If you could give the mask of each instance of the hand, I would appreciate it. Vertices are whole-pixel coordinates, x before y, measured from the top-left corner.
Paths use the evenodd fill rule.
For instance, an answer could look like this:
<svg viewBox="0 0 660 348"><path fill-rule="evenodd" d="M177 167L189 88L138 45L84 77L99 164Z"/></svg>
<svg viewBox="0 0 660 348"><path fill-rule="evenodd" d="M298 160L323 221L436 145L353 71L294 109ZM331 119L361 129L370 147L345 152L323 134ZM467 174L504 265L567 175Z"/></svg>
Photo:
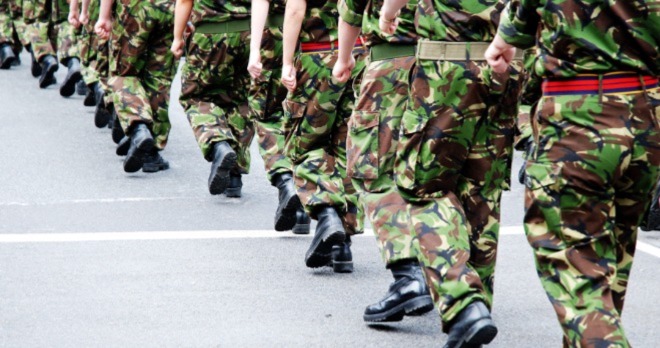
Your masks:
<svg viewBox="0 0 660 348"><path fill-rule="evenodd" d="M399 24L399 19L398 17L399 13L397 12L393 18L386 18L384 13L382 10L381 13L379 17L379 27L381 31L388 35L393 35L397 28Z"/></svg>
<svg viewBox="0 0 660 348"><path fill-rule="evenodd" d="M515 47L508 44L498 35L496 35L493 41L489 46L485 53L485 57L487 62L492 68L496 73L501 73L506 72L509 66L515 55L516 51Z"/></svg>
<svg viewBox="0 0 660 348"><path fill-rule="evenodd" d="M96 24L94 29L96 33L101 39L106 40L108 39L112 30L112 20L108 18L99 18L99 19Z"/></svg>
<svg viewBox="0 0 660 348"><path fill-rule="evenodd" d="M260 52L258 51L251 51L247 69L250 74L251 78L256 80L257 79L261 77L262 73L263 66L261 62Z"/></svg>
<svg viewBox="0 0 660 348"><path fill-rule="evenodd" d="M81 23L79 20L79 15L77 11L75 11L71 10L68 15L68 22L76 29L80 27Z"/></svg>
<svg viewBox="0 0 660 348"><path fill-rule="evenodd" d="M340 59L335 63L332 73L333 75L339 82L346 83L351 76L352 71L356 65L355 60L353 56L350 56L350 58L347 62Z"/></svg>
<svg viewBox="0 0 660 348"><path fill-rule="evenodd" d="M87 25L89 22L89 15L86 13L81 13L79 17L79 22L84 25Z"/></svg>
<svg viewBox="0 0 660 348"><path fill-rule="evenodd" d="M292 93L295 89L297 84L296 75L296 71L294 67L290 64L285 64L283 67L281 81L284 86Z"/></svg>
<svg viewBox="0 0 660 348"><path fill-rule="evenodd" d="M179 39L175 38L172 43L170 51L174 54L175 59L180 59L184 52L184 40L179 38Z"/></svg>

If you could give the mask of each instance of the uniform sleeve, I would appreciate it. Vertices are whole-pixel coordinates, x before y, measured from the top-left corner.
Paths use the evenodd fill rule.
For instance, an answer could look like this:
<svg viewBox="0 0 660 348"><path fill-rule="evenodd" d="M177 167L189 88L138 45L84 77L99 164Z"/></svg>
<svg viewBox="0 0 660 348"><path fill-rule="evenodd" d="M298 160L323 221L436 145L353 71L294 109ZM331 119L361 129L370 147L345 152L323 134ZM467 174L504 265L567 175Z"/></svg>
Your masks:
<svg viewBox="0 0 660 348"><path fill-rule="evenodd" d="M363 0L340 0L338 7L339 14L342 20L352 26L357 27L362 27L363 15L366 8L367 1Z"/></svg>
<svg viewBox="0 0 660 348"><path fill-rule="evenodd" d="M538 0L511 0L502 14L498 30L499 36L506 42L511 45L521 48L529 48L535 45L537 30L540 17L536 10L538 6Z"/></svg>

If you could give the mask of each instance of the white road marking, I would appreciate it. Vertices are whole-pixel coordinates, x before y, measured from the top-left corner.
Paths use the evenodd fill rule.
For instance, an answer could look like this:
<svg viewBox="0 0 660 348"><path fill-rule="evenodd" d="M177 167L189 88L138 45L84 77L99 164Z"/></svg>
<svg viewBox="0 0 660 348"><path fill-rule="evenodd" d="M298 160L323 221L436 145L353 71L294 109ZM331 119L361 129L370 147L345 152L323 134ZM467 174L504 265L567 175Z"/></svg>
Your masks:
<svg viewBox="0 0 660 348"><path fill-rule="evenodd" d="M20 207L43 206L70 204L118 203L135 202L153 202L177 200L203 200L197 197L173 196L175 197L133 197L111 198L89 199L80 199L43 202L4 202L0 203L0 207L7 207L16 206Z"/></svg>
<svg viewBox="0 0 660 348"><path fill-rule="evenodd" d="M207 230L205 231L160 231L116 232L70 233L28 233L0 234L0 244L17 243L45 243L117 241L124 241L181 240L225 239L258 238L310 238L313 234L306 235L295 235L290 232L276 232L272 230ZM660 258L660 248L638 240L637 249L650 255ZM500 228L500 235L524 235L523 226L505 226ZM366 229L364 234L359 236L374 238L372 229Z"/></svg>

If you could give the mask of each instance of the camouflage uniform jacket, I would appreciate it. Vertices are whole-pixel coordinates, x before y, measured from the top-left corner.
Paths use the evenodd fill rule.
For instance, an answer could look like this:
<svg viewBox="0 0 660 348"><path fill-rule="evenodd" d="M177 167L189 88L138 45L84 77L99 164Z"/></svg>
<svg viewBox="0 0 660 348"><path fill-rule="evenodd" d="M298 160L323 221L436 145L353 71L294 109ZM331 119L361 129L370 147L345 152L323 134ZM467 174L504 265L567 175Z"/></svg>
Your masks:
<svg viewBox="0 0 660 348"><path fill-rule="evenodd" d="M384 0L376 0L376 4L371 0L341 0L339 4L339 14L344 21L354 27L362 27L363 34L366 38L368 47L386 42L397 44L416 44L418 37L414 25L414 18L417 5L417 0L410 0L406 6L402 8L397 29L393 35L387 35L382 32L379 27L379 16Z"/></svg>
<svg viewBox="0 0 660 348"><path fill-rule="evenodd" d="M203 22L210 23L218 23L227 22L233 20L249 19L251 12L251 0L199 0L194 2L192 20L193 24L198 24Z"/></svg>
<svg viewBox="0 0 660 348"><path fill-rule="evenodd" d="M300 39L300 43L317 42L326 42L338 40L338 21L337 0L307 0L307 12L301 28Z"/></svg>
<svg viewBox="0 0 660 348"><path fill-rule="evenodd" d="M508 16L502 19L498 33L508 43L521 48L534 46L537 26L543 18L539 42L540 58L535 68L537 74L550 77L570 77L583 73L604 73L618 71L635 71L643 74L660 75L660 0L631 0L621 1L599 0L562 1L554 0L511 0Z"/></svg>
<svg viewBox="0 0 660 348"><path fill-rule="evenodd" d="M505 7L504 3L498 0L419 0L417 31L420 37L436 41L467 42L490 42L496 33L501 11Z"/></svg>

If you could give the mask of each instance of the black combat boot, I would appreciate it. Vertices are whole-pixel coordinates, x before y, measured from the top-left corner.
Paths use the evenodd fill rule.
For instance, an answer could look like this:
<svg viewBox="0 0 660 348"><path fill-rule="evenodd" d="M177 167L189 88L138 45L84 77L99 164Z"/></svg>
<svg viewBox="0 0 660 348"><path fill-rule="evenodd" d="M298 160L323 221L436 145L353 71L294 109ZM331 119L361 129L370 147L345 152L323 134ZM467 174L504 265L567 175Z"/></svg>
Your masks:
<svg viewBox="0 0 660 348"><path fill-rule="evenodd" d="M363 319L367 322L388 322L401 321L405 315L414 316L423 314L432 310L434 306L420 266L416 260L401 260L389 266L394 278L394 282L390 286L386 295L379 301L366 307Z"/></svg>
<svg viewBox="0 0 660 348"><path fill-rule="evenodd" d="M291 173L283 173L281 174L277 174L273 177L272 184L278 188L279 192L278 194L279 202L276 212L274 221L275 231L288 231L294 228L297 219L296 212L301 206L300 200L296 192L296 190Z"/></svg>
<svg viewBox="0 0 660 348"><path fill-rule="evenodd" d="M41 66L34 55L33 51L30 48L29 50L31 57L31 73L33 77L38 78L42 73L42 68Z"/></svg>
<svg viewBox="0 0 660 348"><path fill-rule="evenodd" d="M82 78L80 64L80 59L73 57L67 59L66 64L68 70L67 75L65 79L60 88L60 95L64 97L70 97L75 93L76 85Z"/></svg>
<svg viewBox="0 0 660 348"><path fill-rule="evenodd" d="M83 104L86 106L91 107L96 105L96 99L97 87L99 84L98 82L94 82L88 86L86 92Z"/></svg>
<svg viewBox="0 0 660 348"><path fill-rule="evenodd" d="M230 172L235 166L237 159L237 155L228 143L224 141L221 141L214 144L213 149L213 159L210 173L208 183L209 192L213 195L224 193L230 181Z"/></svg>
<svg viewBox="0 0 660 348"><path fill-rule="evenodd" d="M13 50L9 44L3 43L5 44L0 44L0 69L1 69L5 70L10 68L15 60L16 60L16 57L13 51Z"/></svg>
<svg viewBox="0 0 660 348"><path fill-rule="evenodd" d="M117 143L116 154L119 156L126 156L128 153L130 146L130 138L125 136L124 136L118 144Z"/></svg>
<svg viewBox="0 0 660 348"><path fill-rule="evenodd" d="M154 173L159 171L163 171L169 169L169 162L162 157L157 149L154 147L146 156L142 167L142 171L146 173Z"/></svg>
<svg viewBox="0 0 660 348"><path fill-rule="evenodd" d="M305 256L305 260L307 267L313 268L322 267L328 264L332 258L332 249L334 245L338 245L344 242L346 235L342 222L335 208L328 206L322 206L316 209L317 221L316 231L311 244Z"/></svg>
<svg viewBox="0 0 660 348"><path fill-rule="evenodd" d="M230 177L228 185L225 191L226 196L230 198L239 198L241 197L242 185L241 174L230 173Z"/></svg>
<svg viewBox="0 0 660 348"><path fill-rule="evenodd" d="M488 309L484 303L480 301L475 301L462 310L452 322L449 329L449 336L444 348L463 348L480 347L481 345L490 343L495 337L498 331L491 317Z"/></svg>
<svg viewBox="0 0 660 348"><path fill-rule="evenodd" d="M105 93L99 84L97 84L95 94L95 100L96 104L94 121L96 128L101 128L106 127L111 117L111 111L106 104L104 100Z"/></svg>
<svg viewBox="0 0 660 348"><path fill-rule="evenodd" d="M332 247L332 265L334 273L353 273L353 268L352 253L350 249L351 243L350 236L346 236L345 242L339 244Z"/></svg>
<svg viewBox="0 0 660 348"><path fill-rule="evenodd" d="M57 70L59 69L59 65L57 59L51 55L46 55L41 61L41 74L39 80L39 87L43 89L49 86L58 83L54 75Z"/></svg>
<svg viewBox="0 0 660 348"><path fill-rule="evenodd" d="M21 61L20 56L19 54L15 54L16 58L14 60L11 65L12 67L16 67L21 65Z"/></svg>
<svg viewBox="0 0 660 348"><path fill-rule="evenodd" d="M76 94L80 96L86 96L88 92L88 88L84 80L82 79L76 83Z"/></svg>
<svg viewBox="0 0 660 348"><path fill-rule="evenodd" d="M111 121L108 123L112 125L112 127L111 136L114 143L119 143L121 140L125 135L116 112L114 109L113 105L111 104L112 108L111 109Z"/></svg>
<svg viewBox="0 0 660 348"><path fill-rule="evenodd" d="M301 205L296 211L296 222L292 230L293 233L302 235L311 233L310 232L311 219Z"/></svg>
<svg viewBox="0 0 660 348"><path fill-rule="evenodd" d="M125 171L131 173L139 171L142 168L147 155L153 151L154 145L154 140L150 131L146 125L142 123L138 123L131 128L130 135L130 146L126 158L124 159L123 166Z"/></svg>

